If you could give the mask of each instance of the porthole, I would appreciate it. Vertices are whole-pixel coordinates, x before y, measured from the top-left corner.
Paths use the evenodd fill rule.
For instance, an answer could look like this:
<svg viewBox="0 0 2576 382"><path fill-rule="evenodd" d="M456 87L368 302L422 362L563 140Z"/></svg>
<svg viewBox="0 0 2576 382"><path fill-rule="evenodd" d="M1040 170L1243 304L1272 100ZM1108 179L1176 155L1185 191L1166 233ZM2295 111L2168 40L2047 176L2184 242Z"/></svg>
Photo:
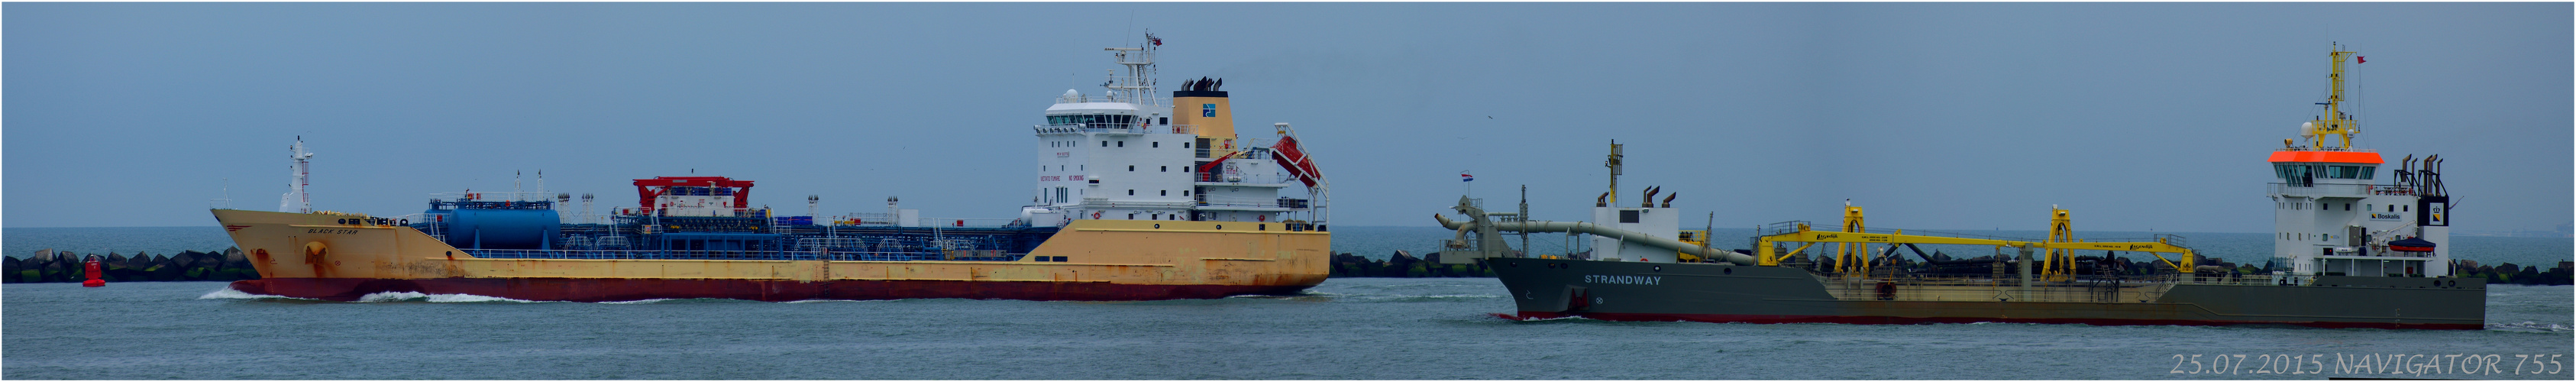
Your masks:
<svg viewBox="0 0 2576 382"><path fill-rule="evenodd" d="M1732 271L1731 267L1723 269L1722 273L1726 274L1731 275Z"/></svg>
<svg viewBox="0 0 2576 382"><path fill-rule="evenodd" d="M1161 228L1161 225L1159 224L1154 224L1153 227L1157 229Z"/></svg>

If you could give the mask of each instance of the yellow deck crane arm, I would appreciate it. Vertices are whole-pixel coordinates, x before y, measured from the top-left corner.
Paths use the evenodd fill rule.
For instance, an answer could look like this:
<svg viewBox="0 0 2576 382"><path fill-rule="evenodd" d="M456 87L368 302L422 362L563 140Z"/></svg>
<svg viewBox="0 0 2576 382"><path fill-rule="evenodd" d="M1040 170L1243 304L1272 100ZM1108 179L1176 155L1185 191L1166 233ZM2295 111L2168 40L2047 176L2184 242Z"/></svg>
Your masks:
<svg viewBox="0 0 2576 382"><path fill-rule="evenodd" d="M1776 242L1824 243L1950 244L1957 245L1988 245L2008 247L2030 246L2035 249L2086 250L2106 250L2146 252L2178 270L2188 271L2194 268L2192 250L2162 242L2057 242L2001 240L1934 236L1801 230L1793 232L1758 237L1756 245L1758 266L1778 266L1783 255L1774 251ZM2164 257L2161 253L2177 253L2182 259L2178 262Z"/></svg>

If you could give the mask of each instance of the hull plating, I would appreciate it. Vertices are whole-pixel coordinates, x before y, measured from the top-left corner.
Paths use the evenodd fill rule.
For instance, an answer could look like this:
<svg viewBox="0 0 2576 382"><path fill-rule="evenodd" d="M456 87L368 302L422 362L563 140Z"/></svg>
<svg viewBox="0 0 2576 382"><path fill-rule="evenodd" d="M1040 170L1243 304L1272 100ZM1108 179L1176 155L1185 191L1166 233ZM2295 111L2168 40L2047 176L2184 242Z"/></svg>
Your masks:
<svg viewBox="0 0 2576 382"><path fill-rule="evenodd" d="M1131 300L1213 298L1235 295L1291 293L1321 283L1328 275L1328 233L1288 230L1276 223L1090 220L1075 220L1017 261L660 260L527 259L478 258L409 227L340 224L348 216L215 209L214 214L261 273L262 280L238 282L233 287L250 293L333 300L354 300L369 293L398 292L477 295L543 301L613 301L667 298L727 298L772 301L815 299L988 298L1043 300Z"/></svg>
<svg viewBox="0 0 2576 382"><path fill-rule="evenodd" d="M1882 289L1876 281L1845 280L1796 268L1702 264L1640 263L1514 258L1488 260L1518 305L1513 319L1576 317L1621 321L1699 321L1703 322L1897 324L1998 322L2007 323L2065 323L2107 325L2204 325L2277 324L2338 328L2483 329L2485 287L2482 279L2361 277L2320 277L2304 285L2217 284L2203 281L2076 285L2040 282L2025 290L2014 280L1987 279L1985 284L1897 281Z"/></svg>
<svg viewBox="0 0 2576 382"><path fill-rule="evenodd" d="M826 281L665 279L480 278L412 279L283 278L235 281L231 288L245 293L352 302L374 293L409 292L428 294L461 294L538 301L614 302L659 299L711 298L765 301L830 300L876 300L922 298L1112 301L1218 298L1235 295L1296 293L1308 286L1200 285L1139 285L1104 283L938 281L934 280L840 280Z"/></svg>

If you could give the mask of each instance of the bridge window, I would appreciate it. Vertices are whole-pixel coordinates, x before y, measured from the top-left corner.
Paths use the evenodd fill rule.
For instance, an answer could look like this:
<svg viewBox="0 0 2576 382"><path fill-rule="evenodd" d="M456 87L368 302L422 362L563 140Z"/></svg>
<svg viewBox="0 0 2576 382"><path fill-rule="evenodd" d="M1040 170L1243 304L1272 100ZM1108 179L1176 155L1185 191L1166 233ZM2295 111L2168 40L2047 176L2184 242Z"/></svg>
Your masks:
<svg viewBox="0 0 2576 382"><path fill-rule="evenodd" d="M1095 125L1108 125L1112 124L1121 125L1135 123L1136 117L1127 115L1052 115L1047 117L1050 125L1086 124ZM1096 127L1108 127L1106 126L1092 126Z"/></svg>
<svg viewBox="0 0 2576 382"><path fill-rule="evenodd" d="M1158 141L1156 142L1152 142L1150 147L1159 148L1159 143Z"/></svg>

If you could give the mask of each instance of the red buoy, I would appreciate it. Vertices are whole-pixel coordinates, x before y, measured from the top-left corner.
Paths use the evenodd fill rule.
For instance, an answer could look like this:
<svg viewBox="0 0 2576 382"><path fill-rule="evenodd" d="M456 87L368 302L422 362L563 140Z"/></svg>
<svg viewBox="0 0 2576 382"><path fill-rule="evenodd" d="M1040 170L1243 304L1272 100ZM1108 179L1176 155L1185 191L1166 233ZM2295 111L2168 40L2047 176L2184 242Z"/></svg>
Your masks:
<svg viewBox="0 0 2576 382"><path fill-rule="evenodd" d="M93 256L85 261L85 268L86 280L81 284L85 287L102 287L106 284L101 278L102 275L101 262L97 257Z"/></svg>

